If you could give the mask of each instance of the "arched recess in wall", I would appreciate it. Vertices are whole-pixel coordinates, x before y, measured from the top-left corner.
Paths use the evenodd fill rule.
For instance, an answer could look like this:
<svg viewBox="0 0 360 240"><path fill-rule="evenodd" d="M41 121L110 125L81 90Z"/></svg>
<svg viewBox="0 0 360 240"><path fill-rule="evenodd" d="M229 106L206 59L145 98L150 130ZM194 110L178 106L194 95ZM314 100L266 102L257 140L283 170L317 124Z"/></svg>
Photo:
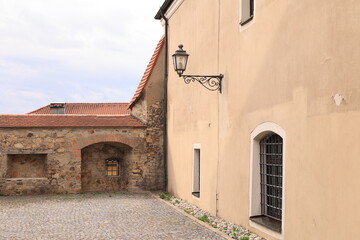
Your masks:
<svg viewBox="0 0 360 240"><path fill-rule="evenodd" d="M256 127L251 133L250 140L251 141L250 148L250 175L249 216L250 218L249 225L265 233L278 239L284 239L285 209L285 186L286 180L285 175L286 153L286 131L281 127L275 123L271 122L264 122ZM264 216L264 204L267 204L261 196L267 195L265 188L260 186L264 186L264 179L260 179L264 174L264 170L269 166L264 166L263 157L267 152L266 145L264 149L264 143L279 145L283 145L281 149L277 149L278 153L275 154L281 154L281 163L282 165L280 170L281 174L281 182L280 186L282 190L281 194L281 201L280 203L281 207L280 211L281 213L279 219L277 228L265 222L263 222L260 216ZM265 214L266 218L269 215Z"/></svg>
<svg viewBox="0 0 360 240"><path fill-rule="evenodd" d="M134 147L134 144L130 139L119 136L111 136L107 135L103 136L102 135L98 136L94 136L83 139L78 145L78 148L81 149L92 144L100 142L118 142L127 145L132 148Z"/></svg>
<svg viewBox="0 0 360 240"><path fill-rule="evenodd" d="M125 144L118 142L98 142L87 146L81 149L81 187L82 191L117 191L128 188L130 175L130 166L132 162L132 148Z"/></svg>
<svg viewBox="0 0 360 240"><path fill-rule="evenodd" d="M93 136L79 140L75 140L71 142L72 148L72 158L81 160L81 149L82 149L89 145L101 142L118 142L127 145L132 148L134 148L136 140L138 140L137 138L133 139L124 138L120 136L101 135L99 136Z"/></svg>

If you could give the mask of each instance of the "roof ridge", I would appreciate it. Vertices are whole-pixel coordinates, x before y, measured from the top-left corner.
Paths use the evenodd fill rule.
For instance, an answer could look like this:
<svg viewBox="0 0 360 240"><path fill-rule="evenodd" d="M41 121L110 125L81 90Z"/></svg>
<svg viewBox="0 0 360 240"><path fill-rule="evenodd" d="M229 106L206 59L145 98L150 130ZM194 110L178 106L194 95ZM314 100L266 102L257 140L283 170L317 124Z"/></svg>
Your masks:
<svg viewBox="0 0 360 240"><path fill-rule="evenodd" d="M7 114L1 115L0 113L0 128L30 128L34 127L38 128L57 127L146 127L146 125L137 119L129 115L118 115L108 116L86 115L58 115L44 114L40 115L16 114Z"/></svg>
<svg viewBox="0 0 360 240"><path fill-rule="evenodd" d="M50 106L50 104L47 105L42 107L27 113L25 114L33 114L33 113L41 110L46 108Z"/></svg>
<svg viewBox="0 0 360 240"><path fill-rule="evenodd" d="M124 102L67 102L64 104L128 104L130 103Z"/></svg>
<svg viewBox="0 0 360 240"><path fill-rule="evenodd" d="M92 117L96 116L107 117L116 117L131 116L131 114L93 114L0 114L0 118L2 116L11 116L15 117L19 116L34 117L39 117L43 116L50 117L64 117L62 116L72 117L87 116Z"/></svg>
<svg viewBox="0 0 360 240"><path fill-rule="evenodd" d="M98 103L65 103L65 114L72 114L97 115L126 115L130 114L130 112L128 108L129 103L123 102L108 102L102 103L96 102ZM50 104L35 110L31 112L27 113L28 115L51 114L51 109L50 111L51 104Z"/></svg>

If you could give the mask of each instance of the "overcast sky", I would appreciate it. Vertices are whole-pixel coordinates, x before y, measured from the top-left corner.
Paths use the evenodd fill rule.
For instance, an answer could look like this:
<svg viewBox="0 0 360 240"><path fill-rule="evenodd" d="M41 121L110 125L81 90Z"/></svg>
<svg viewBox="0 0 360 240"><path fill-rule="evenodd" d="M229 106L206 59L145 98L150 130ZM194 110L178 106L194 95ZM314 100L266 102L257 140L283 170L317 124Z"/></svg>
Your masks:
<svg viewBox="0 0 360 240"><path fill-rule="evenodd" d="M160 22L153 18L164 0L139 0L135 1L113 0L0 0L0 114L12 113L26 113L52 102L129 102L136 88L156 46L163 33Z"/></svg>

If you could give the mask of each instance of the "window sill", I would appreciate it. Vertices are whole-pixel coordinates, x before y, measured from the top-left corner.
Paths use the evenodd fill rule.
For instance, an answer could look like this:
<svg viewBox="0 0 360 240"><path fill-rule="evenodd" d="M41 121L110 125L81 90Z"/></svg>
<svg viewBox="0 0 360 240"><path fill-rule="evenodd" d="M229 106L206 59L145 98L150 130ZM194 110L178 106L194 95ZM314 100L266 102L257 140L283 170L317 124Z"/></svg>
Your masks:
<svg viewBox="0 0 360 240"><path fill-rule="evenodd" d="M200 198L200 192L192 192L192 195L198 198Z"/></svg>
<svg viewBox="0 0 360 240"><path fill-rule="evenodd" d="M253 20L254 16L252 16L246 20L242 22L240 22L240 25L243 26L247 24L248 23Z"/></svg>
<svg viewBox="0 0 360 240"><path fill-rule="evenodd" d="M252 221L267 228L276 232L281 233L281 225L282 225L281 221L273 219L264 215L261 215L257 216L251 216L250 219Z"/></svg>

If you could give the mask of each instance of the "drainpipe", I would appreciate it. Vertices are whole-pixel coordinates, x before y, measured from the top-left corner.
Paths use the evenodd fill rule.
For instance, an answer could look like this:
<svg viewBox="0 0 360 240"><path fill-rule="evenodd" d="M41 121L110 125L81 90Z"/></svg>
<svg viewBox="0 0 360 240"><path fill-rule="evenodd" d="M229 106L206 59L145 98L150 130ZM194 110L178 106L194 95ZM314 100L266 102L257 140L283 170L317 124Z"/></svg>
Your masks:
<svg viewBox="0 0 360 240"><path fill-rule="evenodd" d="M167 140L168 140L167 133L167 117L168 87L168 20L165 16L165 13L162 9L161 14L162 19L164 19L165 23L165 61L164 82L164 127L163 131L164 135L164 148L163 146L164 154L164 167L165 187L167 191L168 176L167 173L167 155L168 151Z"/></svg>

